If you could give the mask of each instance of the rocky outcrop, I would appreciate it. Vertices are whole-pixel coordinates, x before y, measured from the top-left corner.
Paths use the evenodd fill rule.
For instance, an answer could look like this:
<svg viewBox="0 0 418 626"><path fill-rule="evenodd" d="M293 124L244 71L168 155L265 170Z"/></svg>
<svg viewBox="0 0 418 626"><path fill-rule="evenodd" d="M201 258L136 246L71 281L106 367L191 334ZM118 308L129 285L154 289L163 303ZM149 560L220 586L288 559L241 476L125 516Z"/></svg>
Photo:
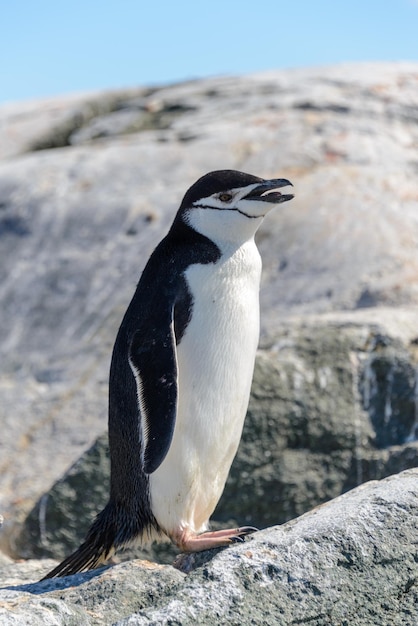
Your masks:
<svg viewBox="0 0 418 626"><path fill-rule="evenodd" d="M257 237L264 263L261 299L262 339L253 392L241 449L215 517L220 524L232 518L265 527L284 521L370 478L379 478L417 464L417 427L416 376L418 323L417 184L417 64L358 64L326 68L271 72L247 77L213 79L160 88L94 94L0 107L0 383L2 436L0 442L0 511L6 520L0 539L2 549L13 555L69 552L106 494L106 483L98 469L107 463L101 447L95 447L96 459L89 471L88 482L102 481L101 496L84 492L77 469L47 496L51 487L106 429L108 365L116 331L148 255L166 231L185 189L203 172L228 166L264 176L284 175L295 183L295 200L269 216ZM19 527L41 496L40 502L20 534ZM55 527L49 514L55 506Z"/></svg>
<svg viewBox="0 0 418 626"><path fill-rule="evenodd" d="M379 482L370 482L282 526L276 526L254 534L243 544L234 545L228 549L181 556L174 567L141 561L133 561L83 574L37 583L32 582L51 566L51 562L36 561L0 567L0 621L5 626L19 626L30 622L32 626L58 624L136 626L151 624L165 625L228 624L253 625L275 624L282 626L311 623L320 626L332 624L359 624L367 626L415 626L418 620L418 528L416 522L418 511L418 468Z"/></svg>
<svg viewBox="0 0 418 626"><path fill-rule="evenodd" d="M269 73L240 78L200 81L158 89L83 95L71 98L1 107L0 217L1 299L3 315L0 322L1 420L5 426L1 444L1 509L6 515L6 527L80 455L103 429L106 419L106 385L111 346L120 320L148 254L165 231L184 190L201 172L220 167L234 167L268 176L281 173L295 181L296 199L288 206L270 216L258 238L264 261L262 312L264 338L276 332L283 317L299 312L394 306L393 315L397 317L400 305L416 303L416 205L418 194L415 172L417 66L413 64L362 64L350 66Z"/></svg>

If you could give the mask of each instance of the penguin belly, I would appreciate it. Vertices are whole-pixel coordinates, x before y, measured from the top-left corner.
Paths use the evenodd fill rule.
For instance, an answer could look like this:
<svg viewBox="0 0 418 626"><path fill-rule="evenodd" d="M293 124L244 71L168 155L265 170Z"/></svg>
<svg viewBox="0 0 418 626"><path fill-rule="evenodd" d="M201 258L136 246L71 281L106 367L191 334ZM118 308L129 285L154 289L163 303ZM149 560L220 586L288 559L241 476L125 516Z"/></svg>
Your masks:
<svg viewBox="0 0 418 626"><path fill-rule="evenodd" d="M158 469L149 476L150 501L153 514L161 528L169 535L178 530L189 529L197 534L206 530L208 521L223 491L230 467L238 447L247 409L259 336L259 288L261 272L261 259L254 241L249 241L234 252L223 255L216 264L190 266L185 273L193 304L190 322L177 348L178 372L178 407L173 439L166 457Z"/></svg>

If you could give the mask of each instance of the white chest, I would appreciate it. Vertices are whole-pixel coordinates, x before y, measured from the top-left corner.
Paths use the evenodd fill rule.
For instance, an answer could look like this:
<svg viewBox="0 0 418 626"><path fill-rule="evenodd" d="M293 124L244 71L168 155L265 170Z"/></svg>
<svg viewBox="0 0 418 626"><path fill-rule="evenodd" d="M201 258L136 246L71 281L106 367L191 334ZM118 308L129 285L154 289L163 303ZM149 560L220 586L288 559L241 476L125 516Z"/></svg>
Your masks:
<svg viewBox="0 0 418 626"><path fill-rule="evenodd" d="M254 348L258 341L259 325L259 289L261 270L261 260L255 244L249 242L229 256L225 256L214 265L193 265L186 271L186 278L193 300L191 321L178 348L179 367L188 367L188 362L204 376L204 367L212 367L224 369L231 366L233 370L240 367L238 355ZM199 363L198 354L205 355L205 363Z"/></svg>

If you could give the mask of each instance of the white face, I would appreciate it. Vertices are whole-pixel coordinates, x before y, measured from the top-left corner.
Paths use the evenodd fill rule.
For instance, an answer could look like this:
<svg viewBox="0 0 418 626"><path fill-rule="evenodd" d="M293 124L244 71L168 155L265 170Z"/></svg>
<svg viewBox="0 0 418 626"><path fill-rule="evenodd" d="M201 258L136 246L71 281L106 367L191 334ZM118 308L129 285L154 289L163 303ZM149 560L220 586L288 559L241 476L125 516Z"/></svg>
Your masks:
<svg viewBox="0 0 418 626"><path fill-rule="evenodd" d="M185 219L192 228L211 239L215 243L228 242L240 244L253 238L265 215L272 209L281 203L280 199L276 202L263 200L263 195L257 198L245 199L249 194L261 184L256 184L213 194L205 198L201 198L193 203L193 207L186 212ZM270 188L269 192L276 191Z"/></svg>

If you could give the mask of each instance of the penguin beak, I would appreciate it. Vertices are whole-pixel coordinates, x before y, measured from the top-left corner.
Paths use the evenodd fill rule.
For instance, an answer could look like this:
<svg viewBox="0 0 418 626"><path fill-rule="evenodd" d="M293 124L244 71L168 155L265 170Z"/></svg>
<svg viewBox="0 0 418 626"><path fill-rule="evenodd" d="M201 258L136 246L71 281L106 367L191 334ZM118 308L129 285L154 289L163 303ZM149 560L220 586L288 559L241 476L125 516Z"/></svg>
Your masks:
<svg viewBox="0 0 418 626"><path fill-rule="evenodd" d="M272 179L265 181L256 187L247 195L242 199L249 200L263 201L275 204L279 204L292 199L295 195L291 194L283 194L276 190L286 186L293 186L289 180L285 179Z"/></svg>

